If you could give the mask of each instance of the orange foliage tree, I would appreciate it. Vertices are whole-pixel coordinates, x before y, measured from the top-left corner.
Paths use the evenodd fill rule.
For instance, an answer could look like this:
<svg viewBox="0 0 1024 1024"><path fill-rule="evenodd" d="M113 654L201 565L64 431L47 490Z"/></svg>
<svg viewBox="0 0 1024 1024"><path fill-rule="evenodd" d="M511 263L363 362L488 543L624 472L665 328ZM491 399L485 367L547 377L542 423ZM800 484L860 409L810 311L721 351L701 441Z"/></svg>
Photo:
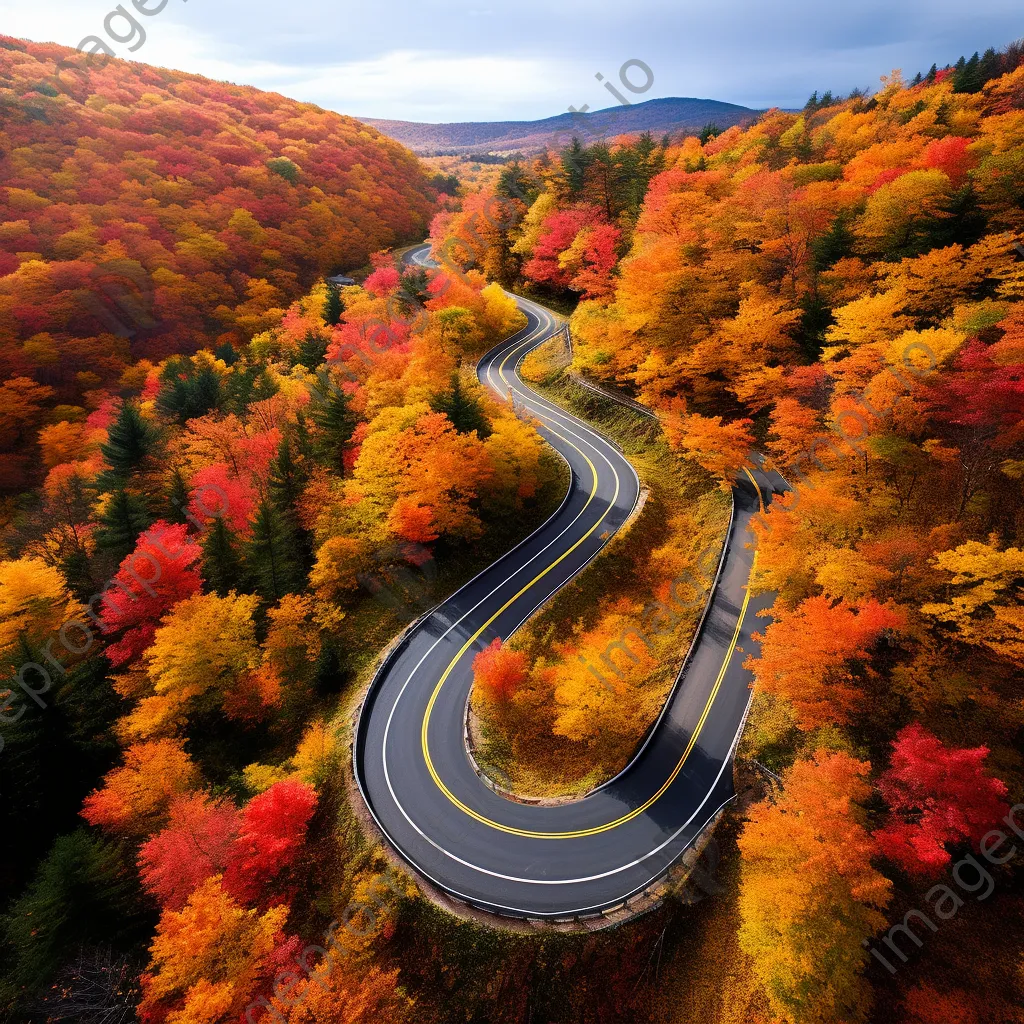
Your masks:
<svg viewBox="0 0 1024 1024"><path fill-rule="evenodd" d="M497 638L475 656L473 662L474 686L478 687L488 700L495 702L498 706L506 706L528 677L529 671L529 662L525 653L511 649L503 645L501 639Z"/></svg>
<svg viewBox="0 0 1024 1024"><path fill-rule="evenodd" d="M763 636L760 658L748 658L746 665L755 671L757 685L769 693L783 698L794 707L801 729L811 729L830 722L847 723L862 709L866 694L858 683L858 673L866 672L872 648L887 631L897 631L905 624L905 617L898 610L870 600L854 607L845 601L832 602L822 596L809 598L792 613L768 626Z"/></svg>
<svg viewBox="0 0 1024 1024"><path fill-rule="evenodd" d="M81 815L92 824L106 827L113 831L133 835L151 832L167 820L169 806L174 797L192 791L199 783L199 773L179 739L161 739L132 745L125 751L124 764L108 773L101 788L87 797Z"/></svg>
<svg viewBox="0 0 1024 1024"><path fill-rule="evenodd" d="M680 418L670 417L665 420L665 432L670 444L675 448L693 459L709 472L719 479L723 489L728 490L744 465L749 464L749 457L756 441L749 430L752 420L745 419L724 423L721 416L707 417L697 414L691 414Z"/></svg>
<svg viewBox="0 0 1024 1024"><path fill-rule="evenodd" d="M886 921L880 912L889 901L891 885L870 863L877 849L866 827L862 804L871 794L866 779L870 766L843 753L819 750L812 759L799 761L785 774L781 790L773 798L753 806L739 842L743 857L739 902L741 947L750 957L776 1014L794 1024L826 1020L865 1021L871 1002L870 989L859 975L869 957L861 943L880 930Z"/></svg>

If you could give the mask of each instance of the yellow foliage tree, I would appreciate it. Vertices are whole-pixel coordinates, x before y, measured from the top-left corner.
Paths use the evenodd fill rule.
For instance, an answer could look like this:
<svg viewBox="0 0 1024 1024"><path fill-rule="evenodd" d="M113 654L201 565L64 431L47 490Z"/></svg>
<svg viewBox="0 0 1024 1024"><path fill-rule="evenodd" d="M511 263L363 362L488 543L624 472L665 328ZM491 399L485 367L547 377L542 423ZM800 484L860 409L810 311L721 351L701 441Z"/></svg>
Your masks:
<svg viewBox="0 0 1024 1024"><path fill-rule="evenodd" d="M866 816L862 805L872 794L867 778L871 766L844 753L819 750L811 760L799 761L786 773L780 793L752 807L739 842L743 858L739 899L741 948L747 953L777 1015L792 1024L824 1024L865 1021L871 1002L871 990L860 974L869 956L861 944L885 925L881 911L890 899L891 883L870 865L876 847L865 826Z"/></svg>
<svg viewBox="0 0 1024 1024"><path fill-rule="evenodd" d="M544 671L553 690L557 709L553 730L555 734L596 749L598 760L610 765L627 753L623 746L631 744L642 731L641 723L650 720L658 694L645 693L645 683L659 664L653 645L640 623L640 608L624 600L612 605L595 627L582 635L577 643L567 646L560 660Z"/></svg>
<svg viewBox="0 0 1024 1024"><path fill-rule="evenodd" d="M33 645L54 634L67 619L74 616L75 606L67 593L63 578L58 570L37 558L22 558L17 560L0 562L0 655L12 654L23 636Z"/></svg>
<svg viewBox="0 0 1024 1024"><path fill-rule="evenodd" d="M260 603L256 595L238 595L233 592L222 598L215 594L196 594L177 604L163 619L146 654L147 670L157 698L165 708L173 707L183 714L195 702L211 691L220 699L247 674L259 667L260 659L253 619ZM137 731L145 730L145 722L139 718ZM158 713L155 722L166 721Z"/></svg>
<svg viewBox="0 0 1024 1024"><path fill-rule="evenodd" d="M999 549L995 544L972 540L936 556L933 564L948 575L950 594L948 601L922 605L922 613L948 625L967 643L987 647L1019 666L1024 667L1024 558L1024 550L1016 548Z"/></svg>

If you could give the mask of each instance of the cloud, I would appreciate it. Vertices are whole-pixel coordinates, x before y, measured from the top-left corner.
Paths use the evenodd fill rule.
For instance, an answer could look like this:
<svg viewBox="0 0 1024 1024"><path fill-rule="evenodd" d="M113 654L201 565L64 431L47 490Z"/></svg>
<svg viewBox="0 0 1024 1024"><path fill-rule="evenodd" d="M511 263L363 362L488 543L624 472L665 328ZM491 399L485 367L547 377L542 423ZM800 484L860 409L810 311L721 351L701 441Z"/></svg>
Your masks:
<svg viewBox="0 0 1024 1024"><path fill-rule="evenodd" d="M276 0L170 0L160 13L144 20L148 40L132 59L272 89L349 114L429 121L526 119L549 116L587 103L592 110L614 103L594 76L616 83L620 66L631 57L643 60L653 69L656 84L644 97L693 96L726 100L756 107L801 105L812 90L876 86L880 75L900 66L909 74L991 45L1002 46L1020 33L1019 0L978 0L966 9L961 0L863 0L855 5L822 5L819 0L792 0L768 5L759 0L718 0L713 4L682 4L674 0L520 0L513 8L486 6L486 0L393 0L388 4L341 4L334 0L309 0L289 5ZM104 19L116 0L49 0L44 4L0 0L0 24L11 34L75 45L87 34L102 34Z"/></svg>
<svg viewBox="0 0 1024 1024"><path fill-rule="evenodd" d="M535 59L488 54L464 55L399 50L371 60L311 69L292 83L305 96L325 97L328 105L364 116L395 117L408 120L451 121L456 113L460 120L488 120L512 100L516 103L547 110L562 97L571 95L572 84L560 68Z"/></svg>

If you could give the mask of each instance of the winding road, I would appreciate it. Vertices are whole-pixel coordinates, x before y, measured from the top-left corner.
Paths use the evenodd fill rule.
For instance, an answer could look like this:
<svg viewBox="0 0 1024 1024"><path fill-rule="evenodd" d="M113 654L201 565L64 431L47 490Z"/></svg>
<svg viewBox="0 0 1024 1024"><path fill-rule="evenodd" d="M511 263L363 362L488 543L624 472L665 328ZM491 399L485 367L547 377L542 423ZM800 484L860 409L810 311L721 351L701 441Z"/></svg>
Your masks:
<svg viewBox="0 0 1024 1024"><path fill-rule="evenodd" d="M356 780L372 816L392 846L414 870L453 897L495 914L534 918L568 918L596 914L623 903L661 878L734 794L731 762L750 697L750 673L741 667L746 655L757 651L755 613L771 604L771 596L751 597L746 588L755 555L746 545L750 518L786 483L776 474L757 469L742 476L733 491L733 514L716 584L690 654L655 728L625 771L578 802L549 806L512 802L494 791L477 775L465 744L464 726L474 655L497 637L507 639L543 603L597 555L632 512L640 491L636 472L615 444L585 423L532 391L517 375L523 357L561 328L551 313L529 300L516 298L529 324L480 360L477 373L484 384L534 417L545 440L570 464L572 481L562 505L544 525L416 623L388 655L372 682L357 721L353 751ZM412 251L412 261L426 266L428 246Z"/></svg>

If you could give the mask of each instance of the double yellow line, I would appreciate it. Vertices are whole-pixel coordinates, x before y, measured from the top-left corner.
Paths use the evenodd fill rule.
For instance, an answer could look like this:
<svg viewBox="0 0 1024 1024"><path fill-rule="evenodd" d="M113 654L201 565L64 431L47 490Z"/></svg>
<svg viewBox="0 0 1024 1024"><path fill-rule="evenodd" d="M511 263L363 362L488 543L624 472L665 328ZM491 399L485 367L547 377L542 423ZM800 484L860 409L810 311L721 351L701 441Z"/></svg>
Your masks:
<svg viewBox="0 0 1024 1024"><path fill-rule="evenodd" d="M589 538L603 521L606 514L614 505L619 493L619 481L616 473L615 493L606 511L585 534L500 607L465 643L450 662L436 685L427 704L421 726L421 746L427 769L435 783L451 803L476 821L502 832L529 838L548 839L567 839L584 837L605 832L625 824L648 810L669 788L678 776L696 744L723 682L737 644L750 598L749 587L745 595L730 644L703 712L680 759L662 786L643 804L613 821L586 829L560 832L549 832L516 828L493 820L468 807L449 790L435 769L429 750L428 731L431 714L442 687L458 662L490 625L519 598ZM550 428L552 433L580 454L591 469L594 484L583 510L587 508L596 494L598 482L596 467L584 452L560 433ZM499 377L508 386L503 370L509 358L532 340L532 336L506 354L499 367ZM760 488L748 471L749 476L761 498Z"/></svg>

